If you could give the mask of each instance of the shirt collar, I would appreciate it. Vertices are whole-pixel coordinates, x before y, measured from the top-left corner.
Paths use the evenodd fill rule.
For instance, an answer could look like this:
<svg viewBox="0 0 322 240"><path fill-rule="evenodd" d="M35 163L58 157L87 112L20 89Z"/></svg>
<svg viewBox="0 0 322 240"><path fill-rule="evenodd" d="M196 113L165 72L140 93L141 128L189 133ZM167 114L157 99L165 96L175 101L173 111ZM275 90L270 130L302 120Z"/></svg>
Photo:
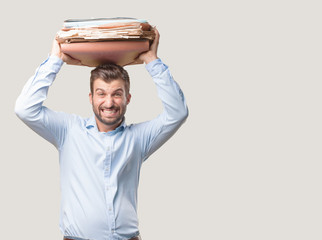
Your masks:
<svg viewBox="0 0 322 240"><path fill-rule="evenodd" d="M87 129L89 129L93 127L94 128L98 131L97 125L96 122L95 116L94 114L91 118L87 119L86 123L85 125ZM110 132L113 133L114 133L124 130L126 126L125 117L124 118L122 122L119 127L118 127L114 130Z"/></svg>
<svg viewBox="0 0 322 240"><path fill-rule="evenodd" d="M86 124L85 125L87 129L88 127L88 129L92 127L97 128L95 117L94 114L92 117L86 120Z"/></svg>

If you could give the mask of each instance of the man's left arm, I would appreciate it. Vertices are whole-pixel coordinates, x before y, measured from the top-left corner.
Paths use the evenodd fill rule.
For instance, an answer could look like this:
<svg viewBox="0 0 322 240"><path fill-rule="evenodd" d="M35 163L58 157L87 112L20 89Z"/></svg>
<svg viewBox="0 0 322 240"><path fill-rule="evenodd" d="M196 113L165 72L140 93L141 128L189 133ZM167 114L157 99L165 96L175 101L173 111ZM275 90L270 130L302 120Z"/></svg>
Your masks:
<svg viewBox="0 0 322 240"><path fill-rule="evenodd" d="M188 116L188 109L184 95L181 89L178 84L173 78L167 65L164 64L159 58L147 64L146 67L157 87L158 96L162 102L163 108L163 112L155 119L146 123L145 128L145 132L148 132L147 136L149 136L147 143L146 158L150 155L155 151L172 136L175 134L175 133L185 121Z"/></svg>
<svg viewBox="0 0 322 240"><path fill-rule="evenodd" d="M144 123L142 129L141 136L143 152L142 151L144 161L174 134L185 121L188 116L188 110L184 95L178 84L174 80L169 70L168 66L163 63L157 56L157 52L160 38L159 32L155 29L156 36L151 46L149 51L140 55L138 58L146 63L146 68L156 84L158 95L163 105L163 112L154 120Z"/></svg>

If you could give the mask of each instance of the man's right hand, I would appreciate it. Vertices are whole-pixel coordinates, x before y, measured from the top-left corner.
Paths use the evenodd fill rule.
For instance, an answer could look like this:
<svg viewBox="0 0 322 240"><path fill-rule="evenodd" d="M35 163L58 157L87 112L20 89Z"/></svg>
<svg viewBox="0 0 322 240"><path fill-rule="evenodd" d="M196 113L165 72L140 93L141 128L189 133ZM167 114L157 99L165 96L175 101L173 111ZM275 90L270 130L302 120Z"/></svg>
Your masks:
<svg viewBox="0 0 322 240"><path fill-rule="evenodd" d="M51 53L51 55L56 56L62 59L66 64L75 65L84 65L78 60L73 58L66 54L61 51L61 47L59 42L55 39L53 42Z"/></svg>

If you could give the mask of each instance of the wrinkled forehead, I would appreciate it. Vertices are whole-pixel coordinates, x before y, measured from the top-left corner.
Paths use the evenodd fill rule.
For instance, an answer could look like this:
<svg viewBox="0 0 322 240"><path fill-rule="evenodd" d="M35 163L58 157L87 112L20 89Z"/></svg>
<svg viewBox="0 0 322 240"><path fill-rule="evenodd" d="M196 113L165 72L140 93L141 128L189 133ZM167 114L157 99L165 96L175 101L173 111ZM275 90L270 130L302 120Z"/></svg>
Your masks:
<svg viewBox="0 0 322 240"><path fill-rule="evenodd" d="M98 78L94 80L93 85L93 91L95 91L98 89L104 90L107 91L114 91L120 89L126 92L126 85L124 80L122 79L102 80L104 79Z"/></svg>

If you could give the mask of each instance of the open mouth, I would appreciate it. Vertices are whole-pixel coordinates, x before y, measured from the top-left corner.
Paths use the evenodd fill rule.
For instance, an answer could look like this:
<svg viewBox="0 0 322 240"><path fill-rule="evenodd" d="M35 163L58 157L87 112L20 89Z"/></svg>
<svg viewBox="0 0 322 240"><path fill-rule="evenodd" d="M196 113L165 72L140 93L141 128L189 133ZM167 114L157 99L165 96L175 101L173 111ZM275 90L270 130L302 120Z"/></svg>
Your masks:
<svg viewBox="0 0 322 240"><path fill-rule="evenodd" d="M118 111L118 109L114 108L110 109L101 109L101 114L105 117L113 117L117 115Z"/></svg>

